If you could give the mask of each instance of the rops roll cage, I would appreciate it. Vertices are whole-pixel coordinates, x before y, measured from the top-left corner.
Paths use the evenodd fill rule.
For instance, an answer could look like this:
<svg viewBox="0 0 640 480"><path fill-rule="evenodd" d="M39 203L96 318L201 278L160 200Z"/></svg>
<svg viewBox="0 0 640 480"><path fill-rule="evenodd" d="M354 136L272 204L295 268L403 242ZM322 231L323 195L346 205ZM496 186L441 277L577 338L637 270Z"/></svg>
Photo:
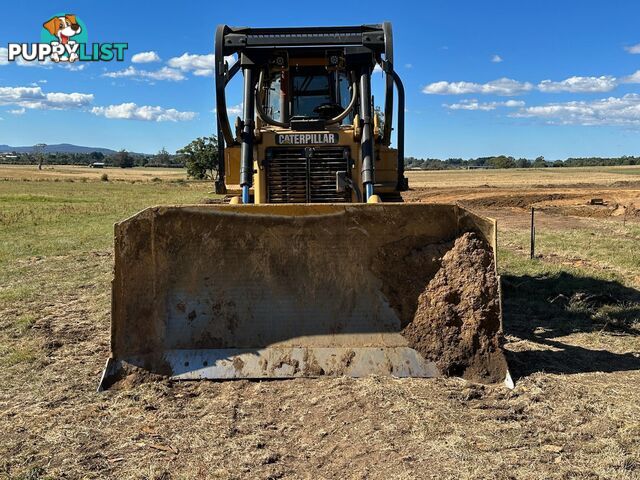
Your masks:
<svg viewBox="0 0 640 480"><path fill-rule="evenodd" d="M386 74L383 130L380 142L388 146L391 142L393 111L393 92L394 84L398 94L397 147L398 190L405 190L404 171L404 88L400 78L393 68L393 41L391 24L386 21L382 24L354 26L328 27L257 28L218 26L215 37L215 82L219 159L219 177L216 189L220 191L224 190L224 146L241 145L241 159L240 182L243 203L250 203L249 192L253 179L254 118L256 110L261 120L275 126L297 130L324 129L325 125L338 123L344 119L358 102L361 130L360 141L362 164L361 174L366 200L373 194L374 180L374 160L371 85L371 73L377 63ZM327 56L329 64L344 62L345 69L354 72L351 89L351 100L345 110L335 117L327 119L300 121L293 119L278 121L265 114L259 97L265 69L273 67L285 68L289 55L297 57ZM243 113L240 125L240 143L234 138L227 113L225 87L241 69L244 77ZM238 61L231 66L225 61L225 56L238 54Z"/></svg>

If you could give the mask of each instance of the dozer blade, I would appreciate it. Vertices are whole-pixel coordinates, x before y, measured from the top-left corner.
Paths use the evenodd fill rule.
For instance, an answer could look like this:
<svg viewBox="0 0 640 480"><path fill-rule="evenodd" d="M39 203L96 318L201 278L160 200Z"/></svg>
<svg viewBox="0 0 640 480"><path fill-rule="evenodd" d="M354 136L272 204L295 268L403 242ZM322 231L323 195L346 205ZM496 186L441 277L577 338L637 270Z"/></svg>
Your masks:
<svg viewBox="0 0 640 480"><path fill-rule="evenodd" d="M418 298L439 269L442 256L464 232L474 232L493 252L496 244L495 221L470 213L457 205L381 204L269 205L215 205L151 207L115 225L115 267L112 296L111 355L98 389L106 388L122 380L133 370L180 379L251 379L330 375L364 376L374 374L402 377L434 377L444 373L438 359L418 352L403 333L416 311Z"/></svg>

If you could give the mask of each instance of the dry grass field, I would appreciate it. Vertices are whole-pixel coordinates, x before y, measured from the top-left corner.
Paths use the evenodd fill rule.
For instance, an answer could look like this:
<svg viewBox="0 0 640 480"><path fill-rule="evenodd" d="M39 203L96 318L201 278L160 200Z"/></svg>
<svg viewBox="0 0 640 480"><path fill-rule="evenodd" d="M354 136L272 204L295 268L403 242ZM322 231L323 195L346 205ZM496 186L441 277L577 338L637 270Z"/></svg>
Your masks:
<svg viewBox="0 0 640 480"><path fill-rule="evenodd" d="M524 169L494 170L490 169L484 170L470 169L472 170L411 171L407 172L410 179L412 188L443 187L479 187L484 185L495 187L545 187L563 185L579 186L610 185L616 182L627 182L634 179L640 183L640 166L623 166L621 167L585 167L563 168Z"/></svg>
<svg viewBox="0 0 640 480"><path fill-rule="evenodd" d="M517 388L478 385L457 379L330 378L259 382L156 382L99 394L94 391L108 353L113 223L152 204L200 202L210 197L211 184L185 181L184 171L149 169L91 169L79 167L0 167L0 478L29 480L63 478L168 479L204 478L403 479L423 478L446 479L640 479L640 177L640 168L614 168L490 171L408 172L412 188L404 199L415 202L459 202L478 212L498 218L500 241L498 260L503 286L506 350ZM537 210L537 256L529 260L529 213L532 206ZM589 205L590 198L603 198L605 205Z"/></svg>
<svg viewBox="0 0 640 480"><path fill-rule="evenodd" d="M43 181L95 181L100 180L103 174L107 174L110 180L133 182L134 181L169 180L186 180L186 170L178 168L148 168L140 167L124 169L120 168L91 168L87 166L72 166L46 165L40 170L30 165L0 165L0 180Z"/></svg>

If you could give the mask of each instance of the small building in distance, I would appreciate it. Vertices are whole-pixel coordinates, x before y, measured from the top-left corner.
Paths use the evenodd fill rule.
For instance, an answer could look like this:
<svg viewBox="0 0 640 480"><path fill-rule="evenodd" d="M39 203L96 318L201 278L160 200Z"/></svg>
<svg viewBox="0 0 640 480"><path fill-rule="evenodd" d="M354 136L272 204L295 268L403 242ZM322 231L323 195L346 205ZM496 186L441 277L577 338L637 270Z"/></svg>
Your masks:
<svg viewBox="0 0 640 480"><path fill-rule="evenodd" d="M88 166L91 168L104 168L105 166L105 162L93 162Z"/></svg>

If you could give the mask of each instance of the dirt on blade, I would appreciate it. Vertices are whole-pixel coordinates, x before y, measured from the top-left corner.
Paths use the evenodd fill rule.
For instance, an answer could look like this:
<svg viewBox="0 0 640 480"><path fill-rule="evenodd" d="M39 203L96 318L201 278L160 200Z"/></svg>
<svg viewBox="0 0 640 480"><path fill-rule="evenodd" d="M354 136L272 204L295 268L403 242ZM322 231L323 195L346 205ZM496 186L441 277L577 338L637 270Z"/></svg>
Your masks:
<svg viewBox="0 0 640 480"><path fill-rule="evenodd" d="M445 375L460 376L468 380L485 383L495 383L504 380L506 373L506 361L500 347L500 313L498 280L495 272L494 257L490 247L474 233L466 233L457 239L451 249L443 256L441 266L418 299L418 305L413 321L402 331L411 346L428 359L434 361Z"/></svg>
<svg viewBox="0 0 640 480"><path fill-rule="evenodd" d="M440 268L442 258L447 251L451 249L454 241L449 241L433 244L427 236L423 238L424 247L415 248L420 242L410 238L404 239L390 243L381 248L371 268L382 282L382 291L391 306L395 311L400 319L402 328L409 324L415 316L419 296Z"/></svg>

